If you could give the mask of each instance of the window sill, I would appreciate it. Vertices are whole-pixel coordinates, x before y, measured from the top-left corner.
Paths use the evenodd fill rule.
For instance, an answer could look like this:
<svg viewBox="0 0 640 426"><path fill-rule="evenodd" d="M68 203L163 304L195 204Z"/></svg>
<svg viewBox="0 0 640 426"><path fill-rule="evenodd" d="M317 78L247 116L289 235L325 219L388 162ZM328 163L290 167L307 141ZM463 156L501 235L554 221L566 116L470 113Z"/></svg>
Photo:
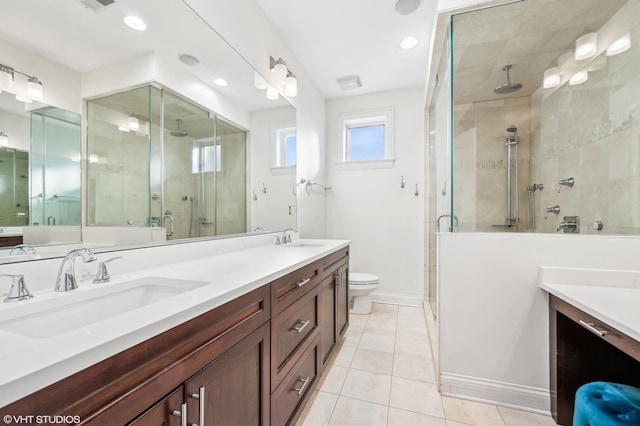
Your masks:
<svg viewBox="0 0 640 426"><path fill-rule="evenodd" d="M297 166L294 165L290 166L284 166L272 167L270 168L271 174L275 175L294 174L296 173L296 167Z"/></svg>
<svg viewBox="0 0 640 426"><path fill-rule="evenodd" d="M392 168L396 159L384 159L382 160L372 160L350 161L345 161L336 163L336 170L358 170L371 169Z"/></svg>

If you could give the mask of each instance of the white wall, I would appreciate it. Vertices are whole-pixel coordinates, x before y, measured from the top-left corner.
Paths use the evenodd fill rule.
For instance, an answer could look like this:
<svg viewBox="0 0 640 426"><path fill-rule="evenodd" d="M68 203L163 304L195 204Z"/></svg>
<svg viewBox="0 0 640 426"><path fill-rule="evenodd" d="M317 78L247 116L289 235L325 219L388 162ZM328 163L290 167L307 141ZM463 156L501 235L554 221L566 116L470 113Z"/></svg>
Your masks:
<svg viewBox="0 0 640 426"><path fill-rule="evenodd" d="M639 270L640 244L637 237L537 234L467 233L439 234L440 316L440 349L441 389L443 393L487 400L532 410L549 412L549 366L548 299L545 292L539 288L538 277L539 266L624 270Z"/></svg>
<svg viewBox="0 0 640 426"><path fill-rule="evenodd" d="M0 131L4 132L9 137L9 147L25 151L29 151L30 147L30 118L26 115L17 115L3 111L0 111Z"/></svg>
<svg viewBox="0 0 640 426"><path fill-rule="evenodd" d="M351 272L367 272L380 276L380 288L373 294L374 300L422 306L424 270L424 201L426 195L424 185L424 94L421 87L412 88L330 100L327 103L327 181L321 183L331 186L332 190L327 193L327 210L328 238L352 239L350 266ZM394 107L394 152L396 161L392 168L336 170L339 157L338 115L383 107ZM405 178L405 189L400 188L401 177ZM417 183L419 196L414 195Z"/></svg>
<svg viewBox="0 0 640 426"><path fill-rule="evenodd" d="M301 64L287 45L285 39L269 21L255 0L223 0L212 2L205 0L187 0L186 2L195 10L262 75L268 76L269 56L282 57L298 77L298 96L290 99L297 111L298 168L297 176L320 182L325 182L325 106L323 98L315 87ZM321 194L310 196L298 196L298 228L304 238L320 238L326 236L326 222L325 213L326 197Z"/></svg>

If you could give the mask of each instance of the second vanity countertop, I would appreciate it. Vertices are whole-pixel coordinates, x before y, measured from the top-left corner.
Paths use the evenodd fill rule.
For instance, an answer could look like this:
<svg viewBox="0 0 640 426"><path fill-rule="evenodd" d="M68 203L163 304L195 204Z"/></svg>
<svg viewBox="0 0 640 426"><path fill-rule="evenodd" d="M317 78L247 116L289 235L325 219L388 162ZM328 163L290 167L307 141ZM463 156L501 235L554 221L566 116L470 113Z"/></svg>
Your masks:
<svg viewBox="0 0 640 426"><path fill-rule="evenodd" d="M551 268L542 268L540 287L544 290L632 338L640 342L640 272L633 271L567 270Z"/></svg>
<svg viewBox="0 0 640 426"><path fill-rule="evenodd" d="M349 240L296 240L286 245L263 245L214 255L113 277L113 281L105 284L79 283L79 288L73 292L89 292L97 286L107 286L147 277L160 277L164 279L202 281L202 286L189 291L105 320L83 326L79 324L77 329L53 337L37 338L19 335L0 329L0 346L2 350L2 361L0 365L0 408L29 394L200 315L306 265L349 245ZM35 298L28 301L6 304L0 307L0 321L10 310L24 307L33 302L66 297L67 293L56 293L52 289L36 293Z"/></svg>

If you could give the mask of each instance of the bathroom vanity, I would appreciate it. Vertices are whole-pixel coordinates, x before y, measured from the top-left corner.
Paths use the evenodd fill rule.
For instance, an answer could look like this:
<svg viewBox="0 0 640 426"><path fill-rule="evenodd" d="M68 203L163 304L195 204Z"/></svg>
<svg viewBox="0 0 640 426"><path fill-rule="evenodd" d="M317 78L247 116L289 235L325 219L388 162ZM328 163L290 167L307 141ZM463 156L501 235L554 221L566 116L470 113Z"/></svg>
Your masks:
<svg viewBox="0 0 640 426"><path fill-rule="evenodd" d="M640 300L640 288L636 286L637 279L632 271L591 271L592 277L584 277L586 270L577 271L573 274L560 271L543 271L542 288L549 293L550 377L551 411L555 421L562 425L572 425L575 394L580 385L595 381L603 381L619 383L640 387L640 311L638 307ZM573 284L572 274L578 281L583 280L581 284ZM564 275L565 278L556 279L557 275ZM596 284L599 280L607 285Z"/></svg>
<svg viewBox="0 0 640 426"><path fill-rule="evenodd" d="M212 279L207 285L197 286L173 300L182 307L145 326L106 338L102 345L129 345L105 358L99 359L104 350L94 347L45 366L31 366L31 373L14 379L20 389L40 383L40 388L0 409L3 416L64 416L88 425L122 424L149 425L199 425L232 424L281 425L294 423L309 398L332 353L348 326L348 285L349 241L310 240L306 243L299 240L284 246L256 247L169 266L164 270L176 270L173 275L195 280L207 275L207 263ZM43 387L47 380L73 368L74 360L89 365ZM88 327L76 335L91 341L92 328ZM194 305L189 320L183 320L186 305ZM130 315L125 313L115 318L110 328L120 327L118 319ZM12 383L2 383L0 388L4 393L12 390ZM232 282L234 274L244 278L226 286L222 282ZM161 270L153 270L160 277L168 276ZM6 330L1 330L0 340L6 338ZM44 339L52 344L55 337ZM64 345L63 335L57 340Z"/></svg>

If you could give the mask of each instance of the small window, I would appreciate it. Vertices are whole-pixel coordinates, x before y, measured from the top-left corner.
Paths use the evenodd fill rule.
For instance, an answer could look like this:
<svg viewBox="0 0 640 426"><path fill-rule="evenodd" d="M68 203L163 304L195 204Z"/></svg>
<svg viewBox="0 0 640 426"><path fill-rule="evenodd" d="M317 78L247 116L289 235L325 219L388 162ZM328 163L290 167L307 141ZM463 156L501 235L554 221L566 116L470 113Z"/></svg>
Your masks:
<svg viewBox="0 0 640 426"><path fill-rule="evenodd" d="M272 126L272 173L295 173L297 161L297 139L295 122L287 122L285 123L278 123Z"/></svg>
<svg viewBox="0 0 640 426"><path fill-rule="evenodd" d="M339 115L339 130L340 152L339 167L360 167L364 168L377 167L389 167L393 166L392 121L392 108L386 108L381 110Z"/></svg>
<svg viewBox="0 0 640 426"><path fill-rule="evenodd" d="M192 173L221 172L221 145L206 144L195 142L194 141L192 153Z"/></svg>

